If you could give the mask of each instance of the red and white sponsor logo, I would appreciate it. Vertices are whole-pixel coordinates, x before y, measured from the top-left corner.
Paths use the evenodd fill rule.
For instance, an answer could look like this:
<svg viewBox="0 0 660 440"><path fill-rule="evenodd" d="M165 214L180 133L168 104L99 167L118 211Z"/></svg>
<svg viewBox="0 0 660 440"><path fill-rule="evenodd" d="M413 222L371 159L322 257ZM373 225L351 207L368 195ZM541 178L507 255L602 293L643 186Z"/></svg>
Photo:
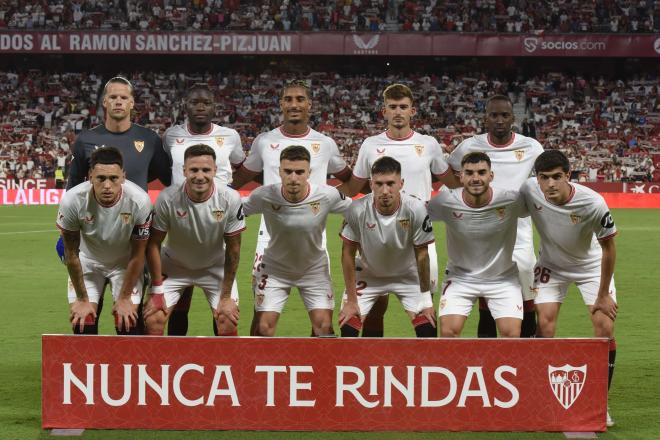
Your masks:
<svg viewBox="0 0 660 440"><path fill-rule="evenodd" d="M354 54L367 55L372 55L380 53L377 48L380 41L380 35L366 35L364 38L356 34L352 34L352 41L356 49L352 50Z"/></svg>
<svg viewBox="0 0 660 440"><path fill-rule="evenodd" d="M651 184L647 183L629 183L627 186L627 192L638 194L647 194L660 193L660 184L654 183Z"/></svg>
<svg viewBox="0 0 660 440"><path fill-rule="evenodd" d="M564 51L568 52L575 51L584 51L591 52L598 51L598 52L607 50L607 44L605 41L591 40L571 40L560 37L552 38L546 37L542 38L536 37L527 37L523 39L523 48L525 52L530 53L550 51Z"/></svg>
<svg viewBox="0 0 660 440"><path fill-rule="evenodd" d="M548 378L553 394L559 402L565 409L569 409L576 401L585 385L587 374L587 364L578 367L574 367L567 364L561 367L554 367L548 364Z"/></svg>

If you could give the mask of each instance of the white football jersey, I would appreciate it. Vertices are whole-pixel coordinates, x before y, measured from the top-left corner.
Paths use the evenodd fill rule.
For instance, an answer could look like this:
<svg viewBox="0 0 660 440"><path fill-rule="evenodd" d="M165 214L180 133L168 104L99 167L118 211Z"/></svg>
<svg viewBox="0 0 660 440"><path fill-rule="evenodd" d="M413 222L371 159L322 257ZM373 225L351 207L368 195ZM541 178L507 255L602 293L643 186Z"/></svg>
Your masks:
<svg viewBox="0 0 660 440"><path fill-rule="evenodd" d="M361 277L388 278L399 278L412 275L417 278L418 274L414 248L426 246L434 241L432 226L424 203L418 198L402 193L400 205L397 211L390 215L379 214L374 205L373 192L353 202L344 215L345 220L341 233L343 239L359 244L360 248Z"/></svg>
<svg viewBox="0 0 660 440"><path fill-rule="evenodd" d="M310 152L311 157L309 182L318 185L326 184L328 174L338 173L346 169L347 165L340 153L335 141L329 137L310 128L305 134L298 136L287 135L282 130L282 126L261 134L254 139L250 152L242 166L253 172L263 172L263 185L269 185L281 182L279 172L281 152L287 147L293 145L302 145Z"/></svg>
<svg viewBox="0 0 660 440"><path fill-rule="evenodd" d="M404 181L403 189L408 194L416 196L425 201L431 199L432 189L432 173L437 176L442 176L450 171L439 143L434 137L423 135L413 131L408 137L401 139L392 138L385 132L365 139L360 148L353 173L355 177L368 180L371 176L371 168L374 162L381 157L388 156L393 158L400 162L402 170L401 174Z"/></svg>
<svg viewBox="0 0 660 440"><path fill-rule="evenodd" d="M245 159L240 137L237 131L229 128L213 124L209 132L201 134L194 134L190 132L186 123L167 128L163 138L163 147L172 160L172 185L177 186L186 180L183 174L184 154L187 148L193 145L200 144L207 145L215 150L217 170L216 176L226 185L232 182L232 165L239 166Z"/></svg>
<svg viewBox="0 0 660 440"><path fill-rule="evenodd" d="M465 154L475 152L482 152L487 154L491 160L494 179L490 185L508 190L520 191L521 187L532 174L535 160L544 151L542 145L532 137L526 137L513 132L511 139L506 145L499 145L491 143L488 134L476 135L461 142L449 156L448 161L452 169L456 171L461 171L461 161ZM530 218L521 218L519 222L519 228L516 246L533 246L533 232Z"/></svg>
<svg viewBox="0 0 660 440"><path fill-rule="evenodd" d="M328 214L333 213L342 213L351 205L351 199L347 198L332 186L310 184L305 198L298 202L293 203L286 200L282 193L282 183L258 187L245 200L244 207L245 215L262 214L270 237L270 241L264 252L262 263L269 274L277 274L287 278L303 274L309 269L327 260L326 252L322 244L322 239Z"/></svg>
<svg viewBox="0 0 660 440"><path fill-rule="evenodd" d="M449 277L456 277L472 283L476 281L495 281L517 275L517 268L512 259L513 249L516 241L517 221L519 217L527 214L524 202L517 191L510 191L492 187L492 196L488 204L479 208L470 207L465 201L463 195L463 187L452 190L442 191L428 203L428 209L431 220L440 220L445 223L447 234L446 242L448 257L447 269Z"/></svg>
<svg viewBox="0 0 660 440"><path fill-rule="evenodd" d="M56 223L58 228L68 231L80 231L81 238L80 253L86 257L110 267L118 266L125 267L130 259L130 239L145 240L149 238L149 229L151 224L152 206L148 194L138 186L127 180L122 184L121 195L114 205L107 207L100 205L94 196L92 184L88 181L81 183L65 193L60 204Z"/></svg>
<svg viewBox="0 0 660 440"><path fill-rule="evenodd" d="M165 188L159 195L155 205L153 227L167 233L167 240L162 250L166 255L178 265L193 270L224 265L225 254L224 237L238 234L246 228L240 195L234 190L226 186L220 179L216 178L214 191L208 199L202 202L194 202L187 195L185 183Z"/></svg>
<svg viewBox="0 0 660 440"><path fill-rule="evenodd" d="M571 193L569 200L564 205L556 205L546 200L536 178L531 178L522 186L522 191L527 207L541 238L539 257L539 265L563 271L586 273L593 272L600 275L602 250L597 240L606 240L616 235L617 231L605 200L600 194L582 185L570 183Z"/></svg>

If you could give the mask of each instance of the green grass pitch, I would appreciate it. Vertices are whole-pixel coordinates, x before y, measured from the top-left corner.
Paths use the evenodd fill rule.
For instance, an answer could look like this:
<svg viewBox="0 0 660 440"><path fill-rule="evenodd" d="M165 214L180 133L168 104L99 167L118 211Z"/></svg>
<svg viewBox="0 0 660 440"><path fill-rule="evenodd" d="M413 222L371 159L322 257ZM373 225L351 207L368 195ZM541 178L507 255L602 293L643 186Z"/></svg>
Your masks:
<svg viewBox="0 0 660 440"><path fill-rule="evenodd" d="M66 271L55 255L54 248L57 232L54 226L56 206L0 206L0 304L1 318L0 347L0 439L20 439L51 438L49 433L40 429L40 334L45 333L71 333L67 320ZM660 212L656 210L615 210L613 214L619 230L617 267L615 275L620 306L616 332L618 347L617 367L610 396L610 406L617 425L607 433L597 436L604 439L660 439L660 296L659 285ZM387 440L392 439L557 439L566 438L560 433L306 433L196 432L128 431L102 431L86 430L83 439L178 439L243 438L272 440L305 438L336 439L354 438ZM250 271L259 218L249 218L247 231L243 235L243 250L239 273L242 312L239 333L247 336L251 317ZM590 336L591 330L586 309L574 288L563 308L559 323L558 336ZM277 327L279 336L307 336L311 330L299 296L293 294ZM328 238L335 292L339 301L343 285L339 260L340 243L337 234L341 219L333 215L328 224ZM203 295L196 290L190 317L190 335L211 335L211 317ZM413 337L414 333L400 305L393 298L386 319L386 335ZM101 330L102 334L113 334L110 306L103 310ZM436 227L441 268L446 262L442 226ZM463 335L475 335L476 320L473 314Z"/></svg>

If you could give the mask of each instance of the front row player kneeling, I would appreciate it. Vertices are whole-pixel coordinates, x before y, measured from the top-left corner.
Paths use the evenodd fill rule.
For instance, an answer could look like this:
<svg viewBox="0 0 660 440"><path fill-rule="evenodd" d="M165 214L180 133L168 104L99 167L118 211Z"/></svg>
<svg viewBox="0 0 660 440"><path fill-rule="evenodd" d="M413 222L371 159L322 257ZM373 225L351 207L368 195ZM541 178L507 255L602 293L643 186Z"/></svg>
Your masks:
<svg viewBox="0 0 660 440"><path fill-rule="evenodd" d="M537 337L554 337L559 310L566 296L570 284L575 283L589 309L595 337L607 337L610 341L608 387L611 383L616 355L616 343L614 337L614 323L617 313L616 291L613 278L616 256L614 237L617 231L607 205L602 196L587 187L569 182L569 162L564 154L556 150L550 150L541 154L535 161L536 178L529 179L520 189L541 239L540 245L539 260L535 269L535 286L538 292L535 302L538 315ZM607 427L615 424L607 412Z"/></svg>
<svg viewBox="0 0 660 440"><path fill-rule="evenodd" d="M504 337L520 337L523 307L517 267L512 258L516 237L518 217L527 215L525 206L517 191L504 190L490 186L493 176L490 158L484 153L476 152L465 155L462 160L460 178L463 187L453 190L443 191L429 202L428 209L431 220L441 220L446 224L447 237L446 241L448 260L445 279L443 283L439 311L441 319L441 333L443 337L456 337L460 335L475 301L479 298L485 298L495 320L500 335Z"/></svg>
<svg viewBox="0 0 660 440"><path fill-rule="evenodd" d="M183 184L170 186L161 192L155 204L153 224L147 250L147 258L152 280L151 294L145 309L145 322L147 333L153 335L162 335L167 321L185 289L190 286L199 286L205 293L221 336L236 336L239 315L237 295L232 296L232 285L235 278L240 256L241 233L245 228L245 224L240 195L216 178L216 157L212 147L198 143L185 150L183 172L186 180ZM169 241L161 248L161 244L167 235Z"/></svg>
<svg viewBox="0 0 660 440"><path fill-rule="evenodd" d="M434 235L424 202L417 198L401 192L404 182L401 176L401 165L397 160L386 156L375 161L371 168L370 193L352 204L345 214L345 221L340 235L343 240L342 262L347 298L338 317L342 337L357 337L364 321L376 301L381 297L393 293L398 297L411 320L418 337L437 337L435 315L430 290L430 268L428 246L434 242ZM356 264L356 254L359 249L360 253Z"/></svg>
<svg viewBox="0 0 660 440"><path fill-rule="evenodd" d="M87 334L97 334L96 311L107 280L110 282L114 303L115 326L118 334L137 334L138 305L141 301L145 248L149 237L152 212L152 207L148 194L139 187L125 178L122 154L115 147L104 147L96 150L91 154L89 179L66 192L60 204L56 223L61 232L64 244L65 262L70 277L68 291L70 306L70 318L74 333Z"/></svg>

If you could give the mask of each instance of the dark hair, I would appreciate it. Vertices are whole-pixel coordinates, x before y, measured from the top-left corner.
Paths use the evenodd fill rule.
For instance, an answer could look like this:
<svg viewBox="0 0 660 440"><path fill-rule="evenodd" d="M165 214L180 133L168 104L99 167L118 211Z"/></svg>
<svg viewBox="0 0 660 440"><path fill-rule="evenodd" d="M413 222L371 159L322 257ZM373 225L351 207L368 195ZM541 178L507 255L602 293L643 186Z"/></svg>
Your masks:
<svg viewBox="0 0 660 440"><path fill-rule="evenodd" d="M188 158L192 157L207 156L211 156L215 163L216 157L215 151L209 146L205 144L196 144L187 148L184 153L184 163Z"/></svg>
<svg viewBox="0 0 660 440"><path fill-rule="evenodd" d="M194 83L188 90L186 94L186 99L188 99L192 93L197 92L202 92L209 93L214 98L214 94L210 87L205 83Z"/></svg>
<svg viewBox="0 0 660 440"><path fill-rule="evenodd" d="M480 152L474 152L466 154L462 159L461 162L461 168L466 164L476 164L480 162L486 162L489 168L491 168L491 161L489 157L486 153Z"/></svg>
<svg viewBox="0 0 660 440"><path fill-rule="evenodd" d="M546 172L554 169L560 166L564 173L568 173L570 166L569 161L565 154L558 150L547 150L538 156L534 164L534 169L537 174L540 172Z"/></svg>
<svg viewBox="0 0 660 440"><path fill-rule="evenodd" d="M491 102L496 101L504 101L508 103L513 109L513 103L511 99L508 96L500 94L496 94L489 97L486 102L486 108Z"/></svg>
<svg viewBox="0 0 660 440"><path fill-rule="evenodd" d="M401 164L395 159L391 157L387 156L383 156L374 162L371 168L371 175L384 174L388 174L393 173L399 175L401 174Z"/></svg>
<svg viewBox="0 0 660 440"><path fill-rule="evenodd" d="M108 165L117 164L123 170L123 157L121 153L117 148L113 147L102 147L93 151L90 158L90 170L94 168L98 164Z"/></svg>
<svg viewBox="0 0 660 440"><path fill-rule="evenodd" d="M294 88L301 88L305 90L305 93L308 99L311 99L311 89L307 82L303 80L295 79L287 82L282 89L282 93L281 97L283 97L285 92L289 89Z"/></svg>
<svg viewBox="0 0 660 440"><path fill-rule="evenodd" d="M129 86L129 90L132 97L133 95L134 90L133 86L130 81L126 78L122 76L115 76L107 81L105 85L103 91L103 93L104 97L107 92L108 87L112 84L121 84Z"/></svg>
<svg viewBox="0 0 660 440"><path fill-rule="evenodd" d="M387 87L383 92L383 96L384 100L400 100L405 98L409 98L411 102L414 102L413 95L411 90L408 86L399 83L395 83Z"/></svg>
<svg viewBox="0 0 660 440"><path fill-rule="evenodd" d="M306 161L311 163L311 156L308 150L304 146L298 145L291 145L283 150L280 155L280 162L284 160L295 161Z"/></svg>

